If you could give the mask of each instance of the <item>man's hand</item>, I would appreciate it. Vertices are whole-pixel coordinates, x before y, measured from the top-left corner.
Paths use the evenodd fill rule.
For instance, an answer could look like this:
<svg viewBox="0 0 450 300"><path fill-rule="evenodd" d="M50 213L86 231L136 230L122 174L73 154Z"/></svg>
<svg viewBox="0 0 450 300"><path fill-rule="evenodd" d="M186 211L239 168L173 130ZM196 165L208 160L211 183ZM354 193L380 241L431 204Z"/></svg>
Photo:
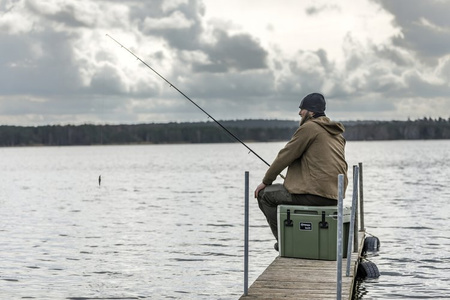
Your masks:
<svg viewBox="0 0 450 300"><path fill-rule="evenodd" d="M257 198L260 191L266 187L266 184L262 183L260 184L259 184L254 193L254 197Z"/></svg>

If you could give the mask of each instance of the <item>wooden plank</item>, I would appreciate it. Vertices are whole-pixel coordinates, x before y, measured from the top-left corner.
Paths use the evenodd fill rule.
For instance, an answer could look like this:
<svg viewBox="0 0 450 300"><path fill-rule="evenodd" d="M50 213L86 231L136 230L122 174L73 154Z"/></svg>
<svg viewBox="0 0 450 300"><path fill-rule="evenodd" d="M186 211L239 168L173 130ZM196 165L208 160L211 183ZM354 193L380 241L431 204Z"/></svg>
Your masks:
<svg viewBox="0 0 450 300"><path fill-rule="evenodd" d="M277 257L257 279L251 286L248 291L248 295L240 297L241 300L268 299L336 299L337 265L336 261L315 260L281 257ZM347 259L343 259L342 295L342 299L351 299L355 282L356 273L362 248L364 241L365 235L362 231L359 235L360 242L358 252L352 252L351 263L350 276L346 276Z"/></svg>

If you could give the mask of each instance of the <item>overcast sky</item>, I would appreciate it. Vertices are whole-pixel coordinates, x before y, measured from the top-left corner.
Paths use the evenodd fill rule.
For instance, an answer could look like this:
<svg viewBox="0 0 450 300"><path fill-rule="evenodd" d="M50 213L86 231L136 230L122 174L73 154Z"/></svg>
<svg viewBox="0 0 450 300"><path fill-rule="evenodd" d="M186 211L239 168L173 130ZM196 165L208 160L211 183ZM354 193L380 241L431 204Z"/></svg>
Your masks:
<svg viewBox="0 0 450 300"><path fill-rule="evenodd" d="M204 114L144 65L106 36L110 35L127 47L218 120L251 119L298 119L298 105L303 96L312 92L322 92L327 100L327 115L336 120L403 120L427 117L448 119L450 115L450 0L282 0L158 0L0 0L0 125L159 123L160 122L208 121Z"/></svg>

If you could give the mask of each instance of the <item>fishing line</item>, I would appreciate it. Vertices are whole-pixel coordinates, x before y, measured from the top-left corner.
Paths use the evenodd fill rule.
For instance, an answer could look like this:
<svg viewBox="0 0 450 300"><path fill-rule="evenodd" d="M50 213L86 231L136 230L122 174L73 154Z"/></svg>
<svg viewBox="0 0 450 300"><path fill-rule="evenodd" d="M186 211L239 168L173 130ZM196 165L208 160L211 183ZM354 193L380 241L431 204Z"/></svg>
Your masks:
<svg viewBox="0 0 450 300"><path fill-rule="evenodd" d="M270 167L270 164L267 162L247 145L244 142L231 132L223 125L207 112L174 85L154 69L149 65L130 50L124 46L119 42L108 34L105 35L107 36L123 48L137 59L161 78L178 92L182 95L200 110L204 113L224 130L231 136L245 147L268 166ZM284 176L280 174L281 177L284 178Z"/></svg>

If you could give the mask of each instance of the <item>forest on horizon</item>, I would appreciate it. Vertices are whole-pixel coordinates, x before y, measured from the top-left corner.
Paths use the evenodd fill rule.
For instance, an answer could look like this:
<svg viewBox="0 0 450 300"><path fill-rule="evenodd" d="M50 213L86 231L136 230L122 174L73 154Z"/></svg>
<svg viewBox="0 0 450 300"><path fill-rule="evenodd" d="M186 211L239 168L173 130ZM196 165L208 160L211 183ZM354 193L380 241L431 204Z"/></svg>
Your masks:
<svg viewBox="0 0 450 300"><path fill-rule="evenodd" d="M81 145L159 144L182 143L222 143L237 142L234 138L213 121L206 122L182 123L160 123L125 125L96 125L92 124L76 125L14 126L4 125L0 126L0 146L6 147L17 146L58 146ZM450 119L440 119L422 118L424 119L401 121L352 121L342 122L345 127L344 137L349 141L396 140L411 140L450 139ZM298 127L298 121L276 120L261 120L254 120L218 121L233 134L241 140L247 142L261 142L288 141Z"/></svg>

